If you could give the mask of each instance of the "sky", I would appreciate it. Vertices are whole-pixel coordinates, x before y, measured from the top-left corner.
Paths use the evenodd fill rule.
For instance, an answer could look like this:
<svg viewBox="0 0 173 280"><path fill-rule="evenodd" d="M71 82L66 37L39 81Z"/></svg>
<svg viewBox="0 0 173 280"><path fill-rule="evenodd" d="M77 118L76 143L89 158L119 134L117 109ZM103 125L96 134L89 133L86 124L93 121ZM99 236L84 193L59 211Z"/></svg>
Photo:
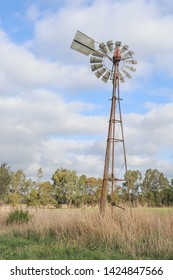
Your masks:
<svg viewBox="0 0 173 280"><path fill-rule="evenodd" d="M111 82L105 84L94 75L90 68L90 58L75 51L70 48L73 39L77 30L81 31L98 42L121 41L123 45L127 44L135 52L134 57L137 62L137 70L133 75L132 79L126 79L125 83L121 85L122 109L128 168L138 170L143 173L149 168L156 168L169 178L173 178L173 32L173 2L169 0L61 0L8 0L4 1L0 0L0 125L1 129L0 140L0 164L5 162L10 165L13 171L22 169L29 178L36 176L37 170L41 167L44 173L44 178L50 179L55 170L61 167L76 170L78 174L84 174L91 176L102 177L107 134L112 87Z"/></svg>

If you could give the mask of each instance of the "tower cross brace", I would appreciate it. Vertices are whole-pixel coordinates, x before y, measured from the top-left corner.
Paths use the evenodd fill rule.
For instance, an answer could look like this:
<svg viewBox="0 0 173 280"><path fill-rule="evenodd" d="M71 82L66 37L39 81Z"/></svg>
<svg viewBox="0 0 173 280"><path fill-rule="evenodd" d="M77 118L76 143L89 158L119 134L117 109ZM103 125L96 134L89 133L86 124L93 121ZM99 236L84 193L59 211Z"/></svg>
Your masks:
<svg viewBox="0 0 173 280"><path fill-rule="evenodd" d="M111 202L113 202L113 195L116 183L119 181L127 181L127 179L119 178L115 177L115 143L121 143L123 148L123 154L125 174L127 175L127 165L124 135L122 118L121 107L121 103L122 99L120 98L119 77L119 62L121 58L121 55L117 47L114 52L113 61L113 86L111 102L111 106L109 122L107 141L105 157L103 177L101 193L100 206L100 211L102 215L104 215L106 206L106 200L108 189L109 183L111 190ZM121 125L120 126L120 138L117 138L116 135L117 124ZM125 208L119 207L123 209Z"/></svg>

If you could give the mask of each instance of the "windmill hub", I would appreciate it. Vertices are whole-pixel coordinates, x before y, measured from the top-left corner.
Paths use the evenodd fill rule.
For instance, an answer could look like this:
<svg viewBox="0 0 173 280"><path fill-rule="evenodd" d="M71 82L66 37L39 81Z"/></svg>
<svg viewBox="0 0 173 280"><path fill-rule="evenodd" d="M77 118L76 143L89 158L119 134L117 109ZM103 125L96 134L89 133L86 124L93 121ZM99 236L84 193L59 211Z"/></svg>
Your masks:
<svg viewBox="0 0 173 280"><path fill-rule="evenodd" d="M106 68L109 72L111 68L112 70L112 63L113 65L118 64L119 70L120 71L124 68L125 62L125 61L121 59L117 61L117 59L115 62L114 57L114 56L112 57L112 53L111 52L106 54L110 57L111 57L113 58L111 59L113 60L111 60L105 56L103 59L103 61L102 61L105 68Z"/></svg>
<svg viewBox="0 0 173 280"><path fill-rule="evenodd" d="M121 53L119 49L120 48L116 48L114 52L113 61L114 65L116 64L120 64L119 63L121 59Z"/></svg>

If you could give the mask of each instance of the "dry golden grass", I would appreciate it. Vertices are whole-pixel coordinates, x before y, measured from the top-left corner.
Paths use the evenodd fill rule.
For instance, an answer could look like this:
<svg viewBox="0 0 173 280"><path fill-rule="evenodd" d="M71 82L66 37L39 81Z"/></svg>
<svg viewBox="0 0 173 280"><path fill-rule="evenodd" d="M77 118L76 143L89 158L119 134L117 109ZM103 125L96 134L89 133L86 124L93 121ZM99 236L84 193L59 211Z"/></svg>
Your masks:
<svg viewBox="0 0 173 280"><path fill-rule="evenodd" d="M0 208L0 233L5 234L13 232L17 232L26 237L30 234L34 232L41 238L47 236L51 236L58 240L64 240L67 242L87 246L106 246L112 250L117 250L119 253L128 255L134 258L158 258L168 259L173 257L173 211L151 211L151 209L137 208L132 210L132 217L129 210L123 211L115 208L112 216L110 209L107 209L104 219L100 217L98 209L59 209L55 210L47 209L29 210L30 214L32 217L27 225L13 225L7 226L5 222L10 209Z"/></svg>

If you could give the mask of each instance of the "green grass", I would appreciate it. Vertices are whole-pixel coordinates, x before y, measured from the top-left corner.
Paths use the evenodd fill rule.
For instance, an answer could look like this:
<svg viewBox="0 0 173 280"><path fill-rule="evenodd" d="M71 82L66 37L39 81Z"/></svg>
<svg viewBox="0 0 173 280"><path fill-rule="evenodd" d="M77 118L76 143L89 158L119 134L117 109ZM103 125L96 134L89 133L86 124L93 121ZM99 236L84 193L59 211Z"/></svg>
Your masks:
<svg viewBox="0 0 173 280"><path fill-rule="evenodd" d="M132 259L128 256L122 255L117 253L117 251L112 251L111 249L104 246L99 247L93 246L86 247L84 246L79 246L75 244L70 244L64 240L56 241L55 239L48 237L43 239L39 239L38 235L33 235L28 238L25 238L21 236L17 236L13 235L5 236L4 235L0 236L0 260L24 260L28 259L39 260L72 260L70 259L77 260L97 260L108 259L106 260L113 259Z"/></svg>
<svg viewBox="0 0 173 280"><path fill-rule="evenodd" d="M149 259L162 259L162 255L152 254L150 257L147 253L146 256L139 256L135 258L133 254L129 255L123 254L121 248L112 247L105 244L99 244L94 242L94 240L90 240L92 241L86 245L80 245L69 243L68 239L61 238L57 240L49 236L44 238L40 238L37 234L33 232L28 235L28 237L21 236L15 233L7 236L3 235L0 235L0 260L25 260L29 259L36 260L118 260ZM172 253L168 259L173 259L173 251Z"/></svg>

